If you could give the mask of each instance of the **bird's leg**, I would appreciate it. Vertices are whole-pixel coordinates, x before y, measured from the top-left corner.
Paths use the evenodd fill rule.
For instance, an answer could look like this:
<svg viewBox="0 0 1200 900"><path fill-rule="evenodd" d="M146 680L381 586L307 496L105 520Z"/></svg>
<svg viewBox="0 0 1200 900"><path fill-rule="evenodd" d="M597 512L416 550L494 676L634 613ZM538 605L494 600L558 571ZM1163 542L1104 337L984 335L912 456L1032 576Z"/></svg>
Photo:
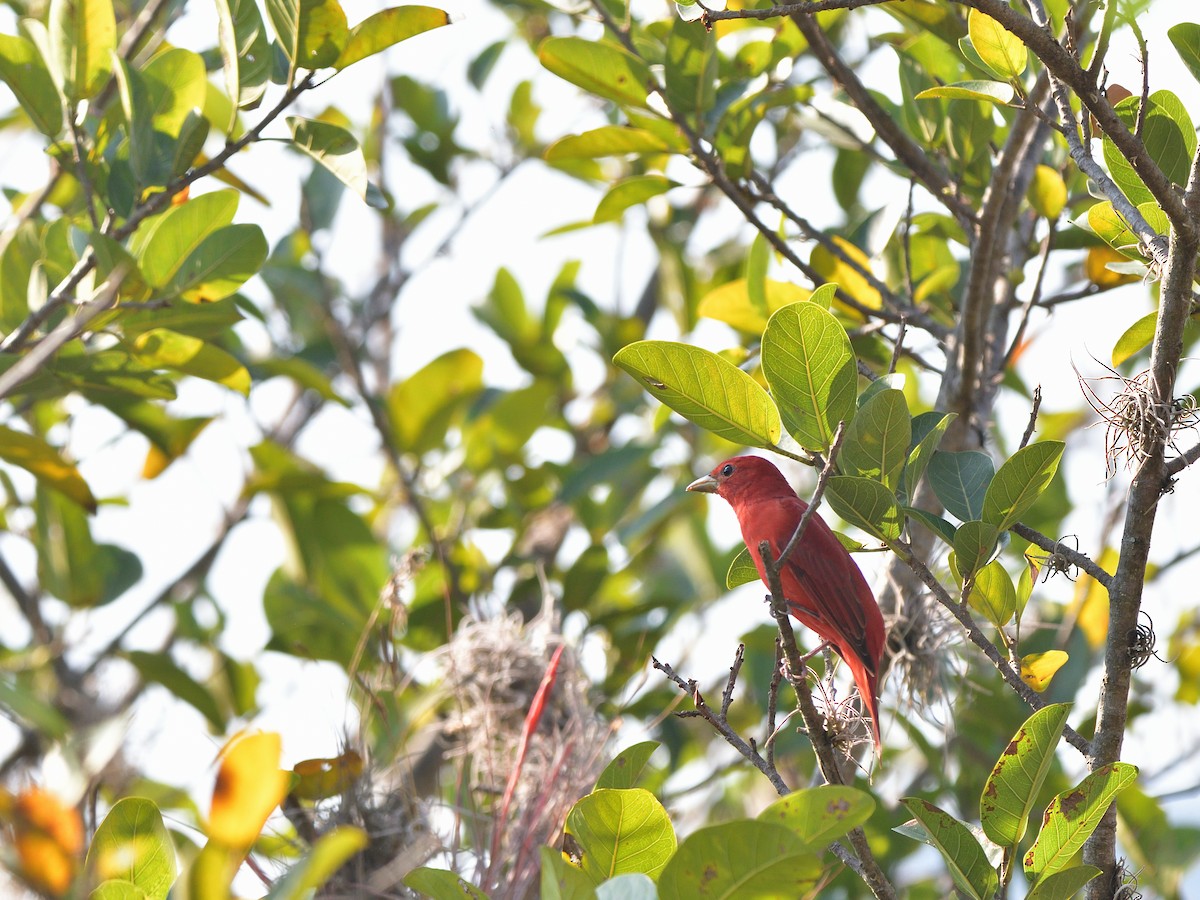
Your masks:
<svg viewBox="0 0 1200 900"><path fill-rule="evenodd" d="M801 658L801 662L807 664L808 661L819 654L833 650L833 645L829 641L825 641Z"/></svg>

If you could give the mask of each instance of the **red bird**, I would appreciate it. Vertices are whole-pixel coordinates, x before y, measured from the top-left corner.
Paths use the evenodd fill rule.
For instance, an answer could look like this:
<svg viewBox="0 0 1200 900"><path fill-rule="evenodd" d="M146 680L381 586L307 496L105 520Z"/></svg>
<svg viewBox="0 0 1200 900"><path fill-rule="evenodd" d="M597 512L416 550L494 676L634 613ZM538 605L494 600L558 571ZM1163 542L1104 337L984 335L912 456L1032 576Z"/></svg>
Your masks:
<svg viewBox="0 0 1200 900"><path fill-rule="evenodd" d="M779 574L791 615L826 641L849 666L870 718L876 750L880 747L878 716L878 679L885 638L883 618L873 594L856 563L821 517L815 513ZM759 546L766 539L776 560L794 533L808 504L798 497L782 473L768 460L753 456L740 456L721 462L708 474L687 485L687 490L718 494L734 508L746 544L764 584L767 578Z"/></svg>

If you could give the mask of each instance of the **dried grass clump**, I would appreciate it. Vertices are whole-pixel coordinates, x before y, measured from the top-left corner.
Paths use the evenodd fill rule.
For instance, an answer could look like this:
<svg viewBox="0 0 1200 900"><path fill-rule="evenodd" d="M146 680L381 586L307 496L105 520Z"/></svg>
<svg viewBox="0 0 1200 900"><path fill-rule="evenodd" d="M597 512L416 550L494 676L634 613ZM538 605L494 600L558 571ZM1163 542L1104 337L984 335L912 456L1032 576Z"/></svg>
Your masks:
<svg viewBox="0 0 1200 900"><path fill-rule="evenodd" d="M1148 369L1127 379L1114 369L1104 366L1111 374L1095 378L1086 378L1076 369L1077 378L1088 403L1106 424L1105 439L1106 478L1114 477L1121 460L1127 469L1140 465L1158 448L1165 445L1179 452L1174 442L1175 435L1182 430L1196 427L1200 422L1200 408L1191 394L1169 400L1160 400ZM1109 400L1102 399L1090 382L1118 382L1120 390Z"/></svg>
<svg viewBox="0 0 1200 900"><path fill-rule="evenodd" d="M929 595L924 602L916 605L921 614L907 622L898 622L889 631L887 654L890 659L889 676L895 682L902 706L924 713L937 709L944 709L960 692L965 669L956 649L961 643L961 630L953 616Z"/></svg>

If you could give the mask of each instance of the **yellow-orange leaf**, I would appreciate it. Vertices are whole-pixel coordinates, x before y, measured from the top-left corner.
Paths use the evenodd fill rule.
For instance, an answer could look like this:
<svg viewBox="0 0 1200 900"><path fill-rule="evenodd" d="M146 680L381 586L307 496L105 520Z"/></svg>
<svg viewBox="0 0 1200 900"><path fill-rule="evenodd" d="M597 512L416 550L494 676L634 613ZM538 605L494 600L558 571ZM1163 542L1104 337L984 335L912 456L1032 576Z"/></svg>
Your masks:
<svg viewBox="0 0 1200 900"><path fill-rule="evenodd" d="M22 875L30 883L45 893L57 896L65 893L73 881L85 837L79 813L52 794L35 787L25 791L12 802L3 803L5 819L10 819L15 832L13 843L20 861Z"/></svg>
<svg viewBox="0 0 1200 900"><path fill-rule="evenodd" d="M357 752L350 750L336 758L318 758L301 761L294 766L293 770L299 778L298 782L292 790L292 795L301 799L312 800L324 799L341 794L357 780L363 771L363 759Z"/></svg>
<svg viewBox="0 0 1200 900"><path fill-rule="evenodd" d="M722 321L741 331L761 335L771 314L786 305L808 299L812 291L794 284L767 279L765 285L766 315L751 303L747 279L736 279L709 291L701 300L697 309L697 315Z"/></svg>
<svg viewBox="0 0 1200 900"><path fill-rule="evenodd" d="M1092 649L1102 647L1106 639L1109 622L1109 599L1107 590L1098 582L1086 574L1081 574L1076 583L1073 611L1075 612L1077 624ZM1107 572L1114 572L1118 561L1118 552L1111 548L1106 548L1097 560L1097 564Z"/></svg>
<svg viewBox="0 0 1200 900"><path fill-rule="evenodd" d="M266 820L285 795L290 779L289 773L279 770L281 739L277 733L238 734L232 738L222 751L212 802L207 832L212 840L227 847L246 848L251 846L259 835Z"/></svg>
<svg viewBox="0 0 1200 900"><path fill-rule="evenodd" d="M62 457L58 451L39 436L0 426L0 459L29 471L42 483L62 493L89 512L95 512L96 501L89 487L75 466Z"/></svg>
<svg viewBox="0 0 1200 900"><path fill-rule="evenodd" d="M1113 271L1107 268L1108 263L1127 262L1128 258L1109 246L1105 245L1089 248L1084 265L1085 276L1092 283L1105 288L1113 287L1139 280L1137 275L1127 273L1121 273Z"/></svg>
<svg viewBox="0 0 1200 900"><path fill-rule="evenodd" d="M1021 658L1021 678L1036 692L1042 692L1048 687L1053 676L1068 660L1068 654L1060 650L1052 650L1041 653L1027 654Z"/></svg>

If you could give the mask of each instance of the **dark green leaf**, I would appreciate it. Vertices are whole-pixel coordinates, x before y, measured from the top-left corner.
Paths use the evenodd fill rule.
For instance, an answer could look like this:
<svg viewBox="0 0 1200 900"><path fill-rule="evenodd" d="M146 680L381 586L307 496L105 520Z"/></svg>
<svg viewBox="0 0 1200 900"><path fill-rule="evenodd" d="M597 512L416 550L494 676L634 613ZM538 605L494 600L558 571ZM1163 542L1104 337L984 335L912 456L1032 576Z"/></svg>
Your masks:
<svg viewBox="0 0 1200 900"><path fill-rule="evenodd" d="M260 226L252 224L237 224L223 227L206 236L179 266L168 283L162 286L164 294L170 297L178 296L190 302L208 303L230 296L248 280L259 272L268 254L267 243Z"/></svg>
<svg viewBox="0 0 1200 900"><path fill-rule="evenodd" d="M996 526L979 520L972 520L963 523L955 532L953 542L960 578L968 579L990 560L996 548L1000 532Z"/></svg>
<svg viewBox="0 0 1200 900"><path fill-rule="evenodd" d="M421 867L411 871L402 881L406 886L433 900L488 900L488 895L453 872L427 867Z"/></svg>
<svg viewBox="0 0 1200 900"><path fill-rule="evenodd" d="M236 122L236 113L239 108L253 109L260 103L269 79L272 55L270 43L257 4L254 0L215 0L218 18L218 35L223 64L226 89L233 107L229 120L224 126L227 133L232 130Z"/></svg>
<svg viewBox="0 0 1200 900"><path fill-rule="evenodd" d="M985 494L994 473L993 463L988 455L979 451L948 452L936 451L932 456L927 469L928 480L936 495L948 512L963 521L968 521L982 518Z"/></svg>

